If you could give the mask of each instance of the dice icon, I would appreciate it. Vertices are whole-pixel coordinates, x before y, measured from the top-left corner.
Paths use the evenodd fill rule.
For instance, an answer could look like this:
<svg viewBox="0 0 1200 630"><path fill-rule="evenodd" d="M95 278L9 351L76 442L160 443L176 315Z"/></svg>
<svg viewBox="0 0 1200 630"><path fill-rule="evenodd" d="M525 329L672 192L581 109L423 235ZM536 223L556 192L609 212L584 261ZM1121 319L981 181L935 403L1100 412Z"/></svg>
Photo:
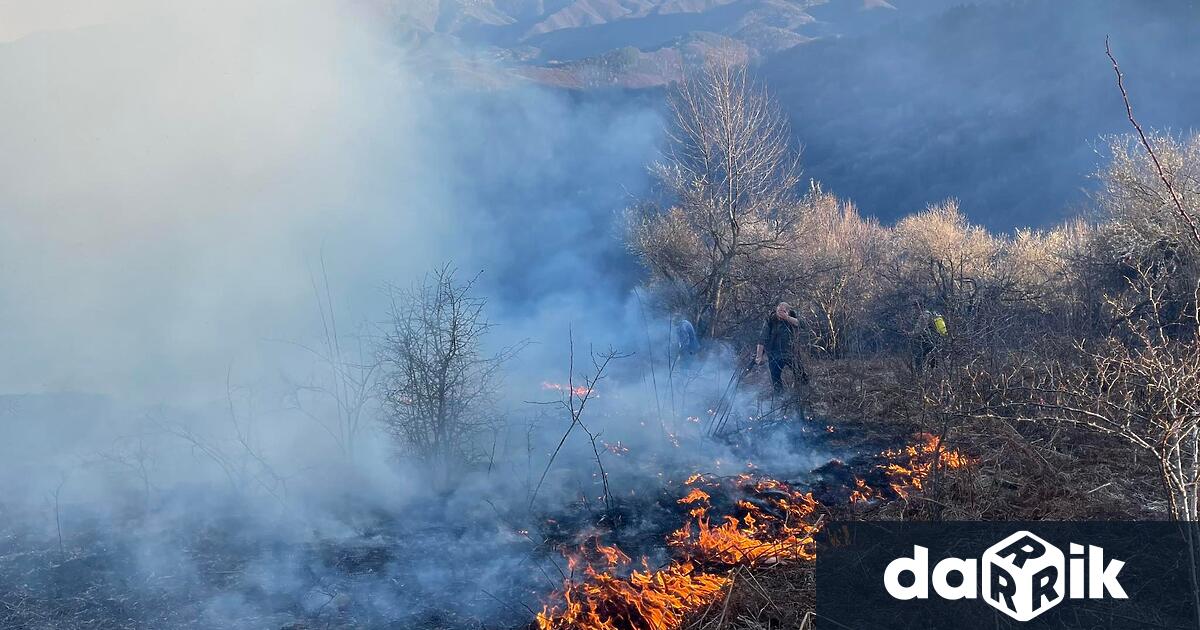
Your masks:
<svg viewBox="0 0 1200 630"><path fill-rule="evenodd" d="M1026 531L1018 531L989 548L983 553L983 599L990 605L1018 621L1028 621L1038 616L1061 602L1065 596L1065 557L1062 551L1050 543Z"/></svg>

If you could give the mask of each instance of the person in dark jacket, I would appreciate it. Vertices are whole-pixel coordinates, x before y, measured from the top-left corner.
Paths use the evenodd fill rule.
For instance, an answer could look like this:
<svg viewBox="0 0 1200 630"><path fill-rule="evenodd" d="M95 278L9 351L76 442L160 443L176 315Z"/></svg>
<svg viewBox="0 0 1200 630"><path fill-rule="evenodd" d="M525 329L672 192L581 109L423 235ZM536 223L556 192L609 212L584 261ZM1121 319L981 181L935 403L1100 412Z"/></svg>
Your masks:
<svg viewBox="0 0 1200 630"><path fill-rule="evenodd" d="M765 360L769 367L773 390L777 394L783 390L782 372L784 368L790 368L797 383L803 383L807 377L796 351L796 347L800 333L800 320L787 302L781 302L776 308L774 313L766 318L761 332L756 354L756 363L761 365Z"/></svg>
<svg viewBox="0 0 1200 630"><path fill-rule="evenodd" d="M914 373L921 374L925 369L936 367L937 361L936 351L948 333L945 320L941 314L926 307L921 300L914 300L913 307L916 314L913 328L910 334L910 341L912 360L912 368Z"/></svg>

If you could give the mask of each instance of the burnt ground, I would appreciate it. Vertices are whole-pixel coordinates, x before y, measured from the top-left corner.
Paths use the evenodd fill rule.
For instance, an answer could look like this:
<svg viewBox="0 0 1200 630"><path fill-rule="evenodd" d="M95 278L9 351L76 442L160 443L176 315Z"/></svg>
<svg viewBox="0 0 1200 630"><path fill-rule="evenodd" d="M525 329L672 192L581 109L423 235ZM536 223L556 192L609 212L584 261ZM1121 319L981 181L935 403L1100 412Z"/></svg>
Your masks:
<svg viewBox="0 0 1200 630"><path fill-rule="evenodd" d="M135 518L71 523L61 547L53 537L16 528L8 518L0 531L0 629L271 628L286 630L353 628L475 629L524 627L567 572L560 552L593 535L656 567L669 561L666 537L684 522L683 484L669 481L655 491L616 498L609 508L582 499L555 513L540 515L528 532L502 518L459 521L452 514L388 513L355 507L353 533L338 538L293 544L252 535L263 523L215 519L132 537L120 532L123 523L135 529ZM806 422L778 417L726 438L739 454L751 460L758 445L789 441L846 455L810 471L754 471L813 492L831 519L1057 520L1163 518L1162 502L1149 461L1131 459L1127 448L1090 434L1053 427L1002 423L958 423L947 429L945 445L971 456L974 465L938 474L920 493L904 497L886 491L879 452L901 445L915 433L945 431L904 394L904 372L889 364L871 365L842 362L813 366L812 409ZM696 615L689 627L756 630L801 627L814 608L813 564L781 563L770 567L734 570L729 596ZM847 501L856 476L882 491L878 497L858 504ZM713 498L714 513L730 513L735 496ZM508 564L496 564L496 557L513 558Z"/></svg>
<svg viewBox="0 0 1200 630"><path fill-rule="evenodd" d="M344 506L354 532L336 539L292 541L269 533L272 524L230 516L240 511L214 506L212 519L148 526L138 513L83 520L68 509L61 549L55 536L16 527L9 518L0 533L0 629L248 628L308 629L325 628L408 628L456 630L524 627L568 572L561 553L594 536L658 567L670 560L666 537L685 521L686 509L677 500L687 491L680 481L667 481L653 491L616 497L611 508L582 499L551 514L541 514L533 524L508 523L498 510L491 519L424 512L393 513L350 505ZM728 438L734 452L750 460L760 445L793 441L795 446L822 444L846 453L856 440L840 432L829 433L822 419L807 423L775 422L752 437L745 433ZM783 478L799 487L820 484L833 488L847 479L851 468L867 473L874 461L864 455L832 473ZM734 513L737 496L713 495L713 513ZM875 441L857 441L864 454L874 451ZM512 557L512 563L496 567L495 557ZM495 573L481 577L481 566Z"/></svg>

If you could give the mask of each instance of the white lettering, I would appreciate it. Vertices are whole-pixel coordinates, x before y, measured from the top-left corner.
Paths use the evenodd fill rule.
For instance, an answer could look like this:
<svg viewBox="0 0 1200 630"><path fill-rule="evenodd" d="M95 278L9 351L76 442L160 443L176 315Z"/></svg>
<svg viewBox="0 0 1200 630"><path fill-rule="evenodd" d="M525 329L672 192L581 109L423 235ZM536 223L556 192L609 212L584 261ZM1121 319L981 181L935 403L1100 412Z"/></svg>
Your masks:
<svg viewBox="0 0 1200 630"><path fill-rule="evenodd" d="M941 597L948 600L973 599L977 596L978 590L978 562L974 559L965 560L951 557L938 562L933 571L932 580L934 591ZM957 586L951 586L947 578L951 572L959 574L961 583Z"/></svg>
<svg viewBox="0 0 1200 630"><path fill-rule="evenodd" d="M1088 546L1088 566L1089 598L1096 599L1104 598L1106 590L1112 598L1127 599L1127 595L1123 588L1117 580L1117 575L1125 563L1118 560L1112 560L1105 566L1103 549L1095 546Z"/></svg>
<svg viewBox="0 0 1200 630"><path fill-rule="evenodd" d="M921 599L928 599L928 549L920 546L914 546L913 557L908 559L904 557L893 560L886 568L884 578L885 587L892 596L900 600ZM904 586L900 584L899 575L905 572L912 573L914 580L912 586Z"/></svg>

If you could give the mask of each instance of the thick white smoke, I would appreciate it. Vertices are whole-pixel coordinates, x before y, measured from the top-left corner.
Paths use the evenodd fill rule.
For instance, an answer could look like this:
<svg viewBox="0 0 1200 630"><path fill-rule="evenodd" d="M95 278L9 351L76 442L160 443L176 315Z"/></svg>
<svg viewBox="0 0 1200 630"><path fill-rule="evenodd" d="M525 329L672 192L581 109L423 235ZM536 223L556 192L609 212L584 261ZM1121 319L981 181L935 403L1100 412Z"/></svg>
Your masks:
<svg viewBox="0 0 1200 630"><path fill-rule="evenodd" d="M640 501L682 468L739 473L747 464L728 448L703 441L697 417L725 381L728 357L715 349L707 378L676 385L662 369L670 343L667 325L629 292L636 275L616 230L622 207L642 191L662 133L657 98L622 94L571 95L522 84L494 68L497 83L456 86L427 51L413 56L396 43L392 25L350 0L0 2L0 373L0 482L11 489L0 501L8 518L0 527L28 527L42 546L62 538L67 554L95 535L138 561L119 570L148 585L175 621L147 620L147 626L260 627L282 599L316 616L336 597L392 621L455 607L497 608L478 588L500 584L527 598L548 587L529 567L532 539L518 535L538 509L556 510L601 491L593 458L606 457L614 495ZM329 374L296 344L319 346L323 329L315 292L335 311L343 335L386 316L384 284L402 284L450 260L488 296L495 344L533 342L508 370L509 386L497 402L504 416L487 466L473 468L455 493L433 497L423 470L402 461L369 417L353 462L320 427L336 421L329 396L298 410L286 392ZM575 379L594 372L590 354L608 348L635 355L615 362L587 413L594 446L541 381L565 382L573 348ZM228 556L248 563L237 587L208 579L207 562L182 551L201 533L214 535ZM377 581L319 563L323 545L337 551L370 547L382 557ZM560 437L570 428L574 433L548 467ZM467 578L447 567L475 567Z"/></svg>
<svg viewBox="0 0 1200 630"><path fill-rule="evenodd" d="M0 475L57 479L49 467L72 469L120 439L184 421L213 441L246 431L259 453L286 474L308 468L334 453L321 425L332 409L312 408L298 414L288 394L324 375L298 344L319 347L324 333L316 293L335 311L343 336L378 324L386 314L385 284L403 284L449 260L469 276L484 268L478 289L490 295L496 346L524 338L534 342L510 382L537 383L565 370L567 329L574 324L579 345L627 341L626 305L629 272L604 264L621 245L613 230L621 206L645 184L645 164L653 158L662 125L653 107L623 98L585 100L508 80L461 87L438 55L411 52L373 4L344 0L168 2L82 1L0 3L0 139L0 393L6 441ZM164 457L182 478L216 471L210 457ZM372 462L385 467L391 445L371 434ZM74 496L87 499L96 489L73 483ZM516 404L541 392L509 392ZM67 391L107 397L61 397ZM506 78L502 68L477 68Z"/></svg>
<svg viewBox="0 0 1200 630"><path fill-rule="evenodd" d="M384 38L385 29L347 3L312 1L165 3L107 0L98 2L0 3L0 73L5 87L0 102L0 343L6 357L0 368L0 392L83 390L160 399L184 396L224 378L227 366L257 361L263 338L302 338L314 312L310 273L323 247L338 275L365 286L405 278L418 261L429 259L454 206L425 168L437 163L436 144L422 133L420 87L405 71L403 54Z"/></svg>

